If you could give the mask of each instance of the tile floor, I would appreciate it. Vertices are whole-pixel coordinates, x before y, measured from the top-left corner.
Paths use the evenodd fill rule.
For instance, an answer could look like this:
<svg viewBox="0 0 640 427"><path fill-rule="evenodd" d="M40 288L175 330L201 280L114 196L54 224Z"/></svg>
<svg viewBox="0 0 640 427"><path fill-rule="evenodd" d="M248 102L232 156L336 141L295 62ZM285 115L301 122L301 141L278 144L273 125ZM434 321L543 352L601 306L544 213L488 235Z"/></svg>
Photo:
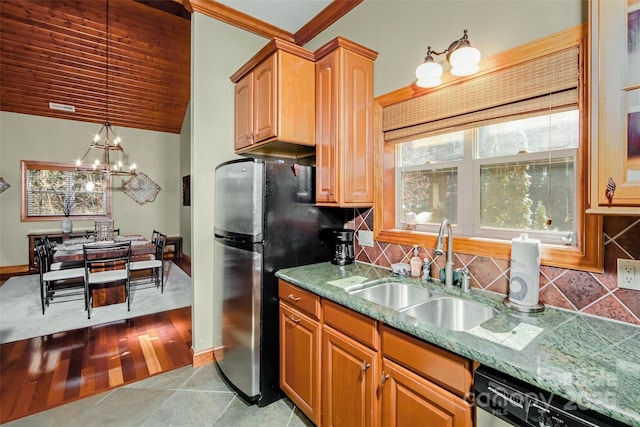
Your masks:
<svg viewBox="0 0 640 427"><path fill-rule="evenodd" d="M212 363L199 368L189 366L156 376L36 414L4 424L8 427L31 426L119 426L191 426L244 427L310 427L314 425L293 404L289 399L285 398L260 409L255 405L247 405L221 378Z"/></svg>

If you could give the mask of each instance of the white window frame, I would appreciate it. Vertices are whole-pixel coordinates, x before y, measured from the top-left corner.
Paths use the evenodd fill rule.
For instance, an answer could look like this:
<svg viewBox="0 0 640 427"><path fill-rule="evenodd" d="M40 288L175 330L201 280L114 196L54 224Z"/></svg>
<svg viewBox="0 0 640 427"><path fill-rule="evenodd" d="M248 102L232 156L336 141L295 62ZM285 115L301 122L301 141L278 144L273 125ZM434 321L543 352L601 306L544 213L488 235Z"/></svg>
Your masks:
<svg viewBox="0 0 640 427"><path fill-rule="evenodd" d="M481 167L485 165L521 162L527 163L558 158L571 158L573 162L573 178L574 184L578 189L578 165L578 148L571 148L491 157L477 158L478 148L478 128L464 130L463 145L463 159L457 160L431 163L424 165L396 166L396 227L406 229L407 225L401 215L402 191L402 173L418 171L433 171L457 168L457 177L458 181L457 190L457 220L452 226L457 235L469 237L478 237L507 240L513 239L524 233L547 244L564 245L575 245L574 232L560 232L522 229L512 230L485 227L481 227L480 178ZM415 231L434 233L439 231L440 223L429 223L415 225ZM574 198L574 213L578 207ZM397 145L396 150L401 151L401 144ZM472 215L465 214L472 211Z"/></svg>

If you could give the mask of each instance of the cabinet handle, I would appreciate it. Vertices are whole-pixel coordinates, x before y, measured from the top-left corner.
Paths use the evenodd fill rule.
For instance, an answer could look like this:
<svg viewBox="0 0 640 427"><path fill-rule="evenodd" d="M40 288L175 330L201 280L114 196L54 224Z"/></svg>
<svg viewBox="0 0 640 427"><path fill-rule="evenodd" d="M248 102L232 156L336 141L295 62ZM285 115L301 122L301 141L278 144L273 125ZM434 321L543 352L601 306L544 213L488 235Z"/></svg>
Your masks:
<svg viewBox="0 0 640 427"><path fill-rule="evenodd" d="M290 314L289 319L296 324L297 324L302 320L300 319L296 319L292 314L291 316Z"/></svg>
<svg viewBox="0 0 640 427"><path fill-rule="evenodd" d="M612 177L609 177L605 192L605 195L610 203L612 203L612 199L613 199L616 187L616 185Z"/></svg>
<svg viewBox="0 0 640 427"><path fill-rule="evenodd" d="M370 364L365 361L363 361L361 369L362 369L362 372L365 372L370 366Z"/></svg>
<svg viewBox="0 0 640 427"><path fill-rule="evenodd" d="M295 297L293 296L295 295L291 294L287 297L291 300L297 302L302 299L300 298L302 297Z"/></svg>
<svg viewBox="0 0 640 427"><path fill-rule="evenodd" d="M386 381L387 380L389 379L389 375L384 373L384 371L381 375L381 384L384 385Z"/></svg>

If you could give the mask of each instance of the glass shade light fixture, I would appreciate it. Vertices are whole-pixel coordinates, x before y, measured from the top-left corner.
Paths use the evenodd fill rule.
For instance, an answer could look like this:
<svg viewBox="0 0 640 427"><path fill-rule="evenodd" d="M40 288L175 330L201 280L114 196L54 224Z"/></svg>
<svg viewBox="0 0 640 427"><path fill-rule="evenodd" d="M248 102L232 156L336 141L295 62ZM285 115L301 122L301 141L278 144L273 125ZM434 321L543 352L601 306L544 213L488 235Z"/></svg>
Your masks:
<svg viewBox="0 0 640 427"><path fill-rule="evenodd" d="M416 84L420 87L428 88L438 86L441 82L441 77L443 73L443 69L441 65L434 60L433 55L439 55L446 54L446 57L451 66L451 74L457 76L467 76L476 73L479 69L479 64L481 57L480 51L472 46L468 38L467 31L465 28L463 37L451 43L447 49L441 52L433 51L429 45L424 63L418 66L415 73L417 80Z"/></svg>
<svg viewBox="0 0 640 427"><path fill-rule="evenodd" d="M81 158L76 159L76 170L83 171L93 171L97 173L108 173L112 175L125 175L129 176L136 175L136 164L130 161L121 144L121 139L116 133L109 121L109 0L106 0L106 26L105 49L105 110L106 119L100 130L94 137L89 147ZM91 163L87 164L84 163L90 152L97 152L95 158L89 157ZM87 190L92 192L93 186L93 182L87 183Z"/></svg>

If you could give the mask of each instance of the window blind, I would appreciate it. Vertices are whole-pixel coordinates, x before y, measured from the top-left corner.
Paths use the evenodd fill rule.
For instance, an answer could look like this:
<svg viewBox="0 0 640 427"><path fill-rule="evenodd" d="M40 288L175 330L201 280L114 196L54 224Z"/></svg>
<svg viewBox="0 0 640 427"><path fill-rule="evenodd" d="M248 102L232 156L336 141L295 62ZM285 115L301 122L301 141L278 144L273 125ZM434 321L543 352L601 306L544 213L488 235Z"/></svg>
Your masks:
<svg viewBox="0 0 640 427"><path fill-rule="evenodd" d="M386 143L398 143L474 127L578 108L579 96L579 47L572 47L522 63L439 89L420 97L383 107L383 131Z"/></svg>

